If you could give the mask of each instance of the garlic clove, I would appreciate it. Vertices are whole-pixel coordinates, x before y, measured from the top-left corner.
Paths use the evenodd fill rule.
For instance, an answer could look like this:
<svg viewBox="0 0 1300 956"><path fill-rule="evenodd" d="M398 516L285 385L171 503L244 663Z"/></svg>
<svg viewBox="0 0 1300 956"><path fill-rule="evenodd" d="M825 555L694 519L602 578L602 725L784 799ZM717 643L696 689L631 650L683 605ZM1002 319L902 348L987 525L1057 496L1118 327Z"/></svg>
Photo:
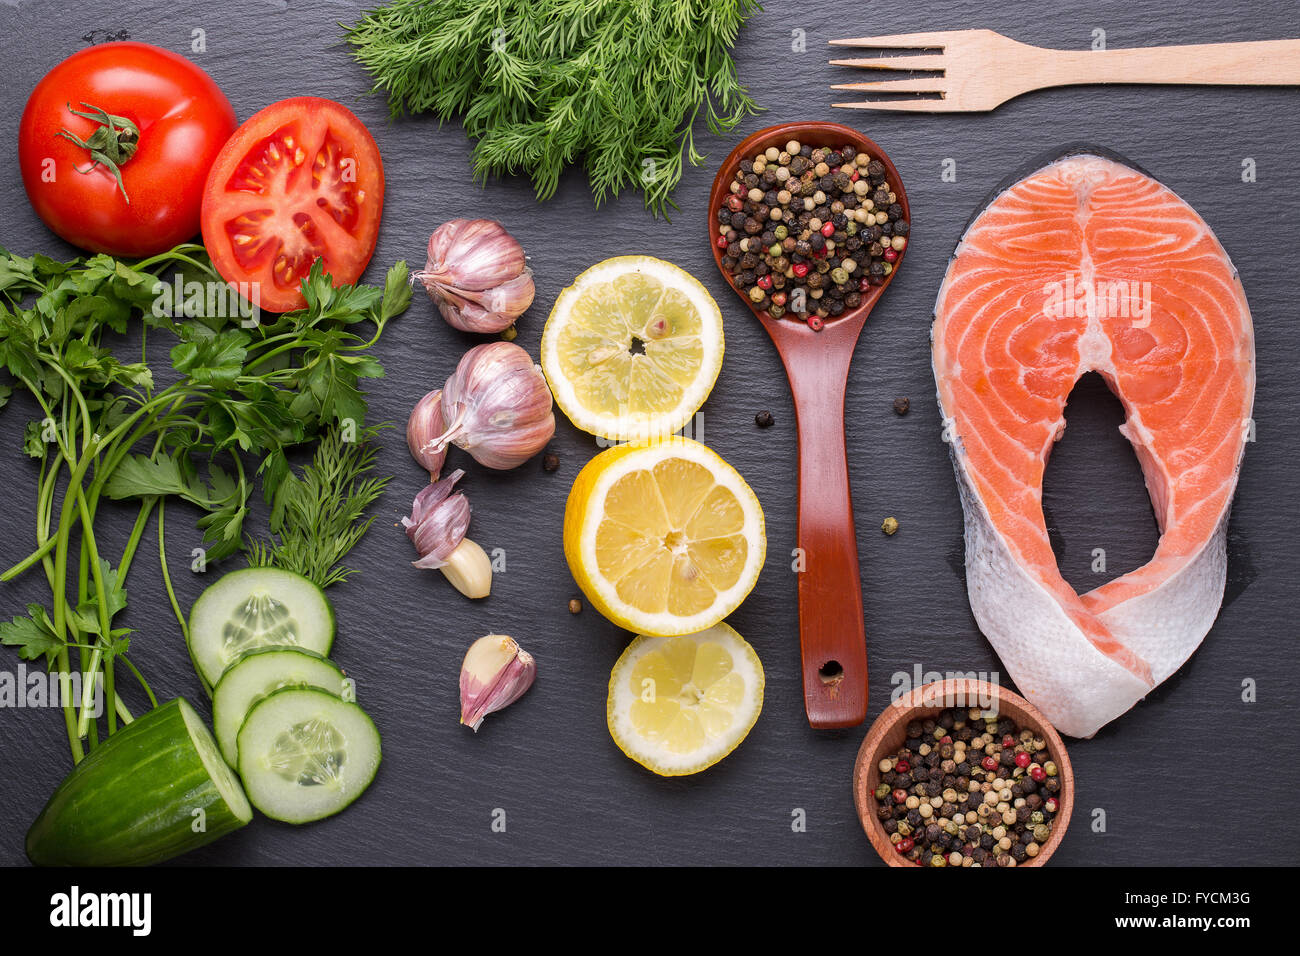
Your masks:
<svg viewBox="0 0 1300 956"><path fill-rule="evenodd" d="M464 474L463 470L458 470L447 477L433 482L422 490L413 500L411 516L400 519L407 535L420 557L412 563L415 567L425 569L442 567L463 541L469 526L471 511L468 501L462 493L452 493L453 486Z"/></svg>
<svg viewBox="0 0 1300 956"><path fill-rule="evenodd" d="M492 582L492 566L489 558L481 546L472 540L465 537L454 550L446 557L445 562L439 569L458 591L467 597L473 599L480 599L489 596Z"/></svg>
<svg viewBox="0 0 1300 956"><path fill-rule="evenodd" d="M433 451L430 444L445 432L446 428L441 412L441 389L427 392L413 408L408 419L406 434L408 447L414 459L429 472L431 481L437 480L446 456L446 447Z"/></svg>
<svg viewBox="0 0 1300 956"><path fill-rule="evenodd" d="M509 636L490 634L475 641L468 650L463 661L460 677L461 723L470 726L476 733L485 716L502 709L519 699L532 685L536 676L536 665L533 657L521 649L517 642Z"/></svg>

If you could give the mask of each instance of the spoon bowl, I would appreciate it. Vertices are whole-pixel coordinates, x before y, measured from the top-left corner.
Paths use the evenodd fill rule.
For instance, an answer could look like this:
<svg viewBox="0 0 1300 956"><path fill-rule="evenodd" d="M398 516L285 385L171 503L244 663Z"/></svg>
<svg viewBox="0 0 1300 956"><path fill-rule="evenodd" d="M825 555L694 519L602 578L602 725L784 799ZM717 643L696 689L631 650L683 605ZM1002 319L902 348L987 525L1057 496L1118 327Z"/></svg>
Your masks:
<svg viewBox="0 0 1300 956"><path fill-rule="evenodd" d="M773 318L737 289L748 309L760 320L780 354L791 388L797 420L799 461L798 542L804 561L798 584L802 673L806 715L813 728L853 727L865 720L867 705L867 669L861 583L844 432L844 399L851 358L866 319L896 275L906 253L906 246L883 281L862 293L862 303L837 317L827 318L819 331L797 318ZM730 196L730 184L741 161L771 147L783 148L791 139L818 148L851 145L885 165L886 179L910 225L910 210L899 172L889 158L873 141L850 127L825 121L782 124L757 131L740 142L720 167L711 191L708 213L710 239L717 240L717 212ZM711 241L715 263L733 289L732 277L722 265L722 251Z"/></svg>

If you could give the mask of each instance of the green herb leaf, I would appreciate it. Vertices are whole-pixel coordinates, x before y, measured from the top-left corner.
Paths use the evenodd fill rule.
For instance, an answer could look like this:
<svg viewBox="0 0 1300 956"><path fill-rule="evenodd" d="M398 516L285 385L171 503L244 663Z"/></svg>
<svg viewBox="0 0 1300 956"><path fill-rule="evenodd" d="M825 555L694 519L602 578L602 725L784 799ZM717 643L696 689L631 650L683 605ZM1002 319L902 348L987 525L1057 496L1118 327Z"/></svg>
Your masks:
<svg viewBox="0 0 1300 956"><path fill-rule="evenodd" d="M0 622L0 644L17 647L20 659L35 660L45 656L49 662L65 645L57 636L44 607L38 604L27 604L28 617L14 617L8 622Z"/></svg>

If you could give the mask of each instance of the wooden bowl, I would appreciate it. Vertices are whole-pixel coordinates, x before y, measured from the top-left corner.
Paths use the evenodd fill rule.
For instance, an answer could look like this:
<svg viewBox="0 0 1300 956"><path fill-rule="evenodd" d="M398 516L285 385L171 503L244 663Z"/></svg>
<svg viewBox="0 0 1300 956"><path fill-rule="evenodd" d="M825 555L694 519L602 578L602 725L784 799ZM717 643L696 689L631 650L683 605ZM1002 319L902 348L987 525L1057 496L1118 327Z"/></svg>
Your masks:
<svg viewBox="0 0 1300 956"><path fill-rule="evenodd" d="M881 162L905 218L911 223L910 207L898 170L878 145L852 128L834 123L810 122L779 125L760 130L743 140L724 161L715 178L708 207L710 248L724 279L768 332L781 358L791 387L797 422L799 449L798 545L805 559L805 569L797 575L803 690L807 718L815 729L860 725L867 713L867 660L859 562L844 433L844 400L851 359L866 319L903 264L907 245L882 283L864 292L859 306L827 320L819 332L800 320L770 317L734 286L716 243L718 232L717 212L729 195L729 186L741 161L771 146L782 147L791 139L817 147L851 145Z"/></svg>
<svg viewBox="0 0 1300 956"><path fill-rule="evenodd" d="M1051 835L1037 856L1018 864L1022 866L1043 866L1063 839L1071 818L1074 795L1074 776L1069 758L1061 738L1040 711L1019 695L997 685L973 679L951 679L925 685L910 692L885 708L872 725L858 753L853 776L854 802L863 827L879 856L890 866L911 867L916 865L898 854L875 813L874 791L880 782L879 760L894 755L906 739L906 727L909 722L933 717L949 706L976 706L979 700L995 700L998 713L1045 741L1062 783Z"/></svg>

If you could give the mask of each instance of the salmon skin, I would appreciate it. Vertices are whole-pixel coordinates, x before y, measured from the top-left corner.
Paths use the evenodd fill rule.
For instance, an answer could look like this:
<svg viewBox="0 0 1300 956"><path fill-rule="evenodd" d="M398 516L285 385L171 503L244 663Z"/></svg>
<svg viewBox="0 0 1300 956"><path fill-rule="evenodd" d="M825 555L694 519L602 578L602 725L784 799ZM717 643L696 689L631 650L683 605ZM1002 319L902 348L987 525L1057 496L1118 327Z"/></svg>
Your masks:
<svg viewBox="0 0 1300 956"><path fill-rule="evenodd" d="M1074 151L1046 163L999 193L971 222L957 247L938 296L932 333L933 369L965 518L967 587L974 616L1021 692L1063 733L1086 738L1123 713L1178 669L1199 645L1218 614L1225 585L1227 522L1250 424L1255 384L1253 328L1247 301L1234 266L1208 225L1176 193L1116 156ZM1081 596L1063 579L1050 544L1042 508L1042 482L1048 456L1065 429L1064 409L1076 380L1089 371L1099 372L1126 410L1122 431L1139 458L1161 536L1150 562Z"/></svg>

